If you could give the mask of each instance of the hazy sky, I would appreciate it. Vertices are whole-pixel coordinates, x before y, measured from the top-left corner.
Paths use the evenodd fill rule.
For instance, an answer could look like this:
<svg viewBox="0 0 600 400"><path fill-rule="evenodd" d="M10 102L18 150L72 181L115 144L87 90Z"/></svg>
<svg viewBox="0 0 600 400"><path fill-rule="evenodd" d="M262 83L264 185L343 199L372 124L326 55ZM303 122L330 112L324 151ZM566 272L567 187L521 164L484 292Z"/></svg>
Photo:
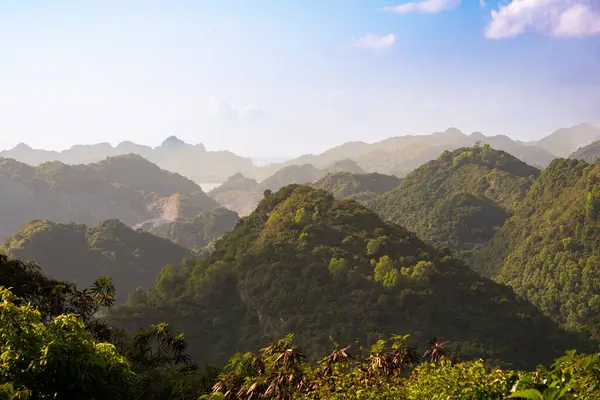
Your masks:
<svg viewBox="0 0 600 400"><path fill-rule="evenodd" d="M539 138L557 128L583 122L600 123L600 0L427 0L419 2L351 0L96 0L0 0L0 148L9 148L23 141L36 148L62 149L77 143L119 142L125 139L155 146L172 133L190 143L203 142L208 149L228 149L247 156L285 156L320 151L348 140L374 141L394 135L428 133L454 126L468 133L478 130L488 134L504 134L524 140Z"/></svg>

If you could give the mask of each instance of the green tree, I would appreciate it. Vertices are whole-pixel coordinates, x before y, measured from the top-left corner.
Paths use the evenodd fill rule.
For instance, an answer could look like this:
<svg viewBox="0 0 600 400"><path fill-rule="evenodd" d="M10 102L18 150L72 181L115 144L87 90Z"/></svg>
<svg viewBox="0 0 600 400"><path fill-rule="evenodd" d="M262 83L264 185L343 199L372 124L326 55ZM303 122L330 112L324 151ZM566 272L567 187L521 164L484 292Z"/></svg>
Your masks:
<svg viewBox="0 0 600 400"><path fill-rule="evenodd" d="M6 288L0 286L0 352L2 359L0 366L0 381L10 384L13 398L50 399L126 399L134 394L135 378L126 360L112 344L98 343L86 331L83 323L74 314L57 316L47 324L42 323L42 314L30 305L15 305L15 296Z"/></svg>

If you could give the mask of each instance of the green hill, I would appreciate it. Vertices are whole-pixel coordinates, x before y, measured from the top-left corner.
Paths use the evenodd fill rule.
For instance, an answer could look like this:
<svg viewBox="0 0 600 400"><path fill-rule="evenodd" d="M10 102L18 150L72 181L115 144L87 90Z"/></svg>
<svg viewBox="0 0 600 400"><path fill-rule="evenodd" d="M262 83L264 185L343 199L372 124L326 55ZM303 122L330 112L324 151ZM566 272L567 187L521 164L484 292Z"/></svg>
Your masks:
<svg viewBox="0 0 600 400"><path fill-rule="evenodd" d="M184 263L182 267L169 266L160 273L151 291L135 293L128 304L119 308L111 317L116 324L129 329L159 321L167 321L176 329L185 332L190 344L189 353L203 361L221 364L233 352L240 350L256 350L259 346L288 333L296 333L299 345L316 358L332 347L331 339L341 343L359 342L369 344L392 333L411 333L420 344L435 335L451 341L453 354L463 358L484 356L489 362L529 366L548 361L568 347L577 347L580 342L573 336L557 329L556 325L527 302L516 297L510 288L478 276L459 260L426 244L401 226L384 223L376 214L352 200L335 200L330 193L304 186L289 185L276 193L268 192L255 211L217 242L213 253L201 261Z"/></svg>
<svg viewBox="0 0 600 400"><path fill-rule="evenodd" d="M190 251L167 240L145 232L135 231L117 220L107 220L94 227L88 227L84 225L55 223L44 220L33 220L14 235L6 239L0 247L0 252L21 260L33 261L44 267L43 272L55 279L69 281L82 286L88 286L99 276L112 277L117 291L117 299L120 303L127 298L127 294L138 287L146 288L151 287L159 271L167 264L179 264L183 258L189 258L193 256Z"/></svg>
<svg viewBox="0 0 600 400"><path fill-rule="evenodd" d="M371 208L384 218L400 224L415 232L426 241L440 246L449 248L466 259L470 258L470 251L476 246L487 242L514 211L525 196L535 177L541 172L505 152L492 149L489 145L458 149L452 152L446 151L438 159L428 162L407 175L398 187L377 197L368 203Z"/></svg>
<svg viewBox="0 0 600 400"><path fill-rule="evenodd" d="M283 168L259 183L256 189L256 192L261 193L265 190L278 190L283 187L290 184L304 184L313 182L325 175L325 172L317 168L310 164L303 164L301 165L292 165Z"/></svg>
<svg viewBox="0 0 600 400"><path fill-rule="evenodd" d="M193 181L179 174L164 170L140 156L135 154L130 154L108 158L95 164L91 164L90 167L101 175L103 179L109 182L131 187L141 191L155 193L164 196L169 196L175 193L187 194L201 191L200 187Z"/></svg>
<svg viewBox="0 0 600 400"><path fill-rule="evenodd" d="M591 165L579 160L556 159L547 167L533 185L523 202L520 212L511 217L494 238L476 253L473 265L489 276L495 276L498 281L512 286L518 294L524 296L543 311L565 327L589 331L595 337L600 339L600 213L600 165Z"/></svg>
<svg viewBox="0 0 600 400"><path fill-rule="evenodd" d="M233 229L239 220L239 215L235 212L224 208L220 208L209 212L202 212L192 219L178 220L173 222L161 223L155 225L148 231L154 234L168 239L174 243L187 248L192 249L201 250L215 240L219 238L227 231Z"/></svg>
<svg viewBox="0 0 600 400"><path fill-rule="evenodd" d="M198 185L183 176L165 171L139 156L127 155L107 159L96 164L84 165L68 165L57 162L51 162L32 167L10 159L0 159L0 196L3 200L0 204L0 239L11 234L32 219L45 219L60 222L74 222L89 225L93 225L107 219L118 219L131 226L150 219L162 217L171 220L182 218L190 218L203 211L211 211L220 205L204 193Z"/></svg>
<svg viewBox="0 0 600 400"><path fill-rule="evenodd" d="M228 178L225 182L212 190L207 194L212 198L222 205L228 208L236 211L241 215L247 215L253 210L262 197L262 193L257 192L258 181L244 177L240 172Z"/></svg>
<svg viewBox="0 0 600 400"><path fill-rule="evenodd" d="M361 201L365 201L379 194L391 190L400 184L401 180L394 176L375 173L365 174L359 174L347 172L338 172L334 173L330 173L312 184L313 187L325 190L333 194L337 199L350 198Z"/></svg>
<svg viewBox="0 0 600 400"><path fill-rule="evenodd" d="M325 175L324 171L320 170L309 164L293 165L284 167L265 179L259 183L252 179L245 178L242 174L236 174L232 176L224 183L210 192L210 196L224 206L235 211L242 216L250 214L262 198L265 190L276 191L285 186L291 184L304 184L313 182Z"/></svg>
<svg viewBox="0 0 600 400"><path fill-rule="evenodd" d="M364 174L365 172L354 160L348 159L342 159L333 163L326 168L327 173L347 172L357 174Z"/></svg>
<svg viewBox="0 0 600 400"><path fill-rule="evenodd" d="M576 159L583 160L589 163L595 163L600 155L600 140L592 142L588 145L581 147L569 156L570 159Z"/></svg>

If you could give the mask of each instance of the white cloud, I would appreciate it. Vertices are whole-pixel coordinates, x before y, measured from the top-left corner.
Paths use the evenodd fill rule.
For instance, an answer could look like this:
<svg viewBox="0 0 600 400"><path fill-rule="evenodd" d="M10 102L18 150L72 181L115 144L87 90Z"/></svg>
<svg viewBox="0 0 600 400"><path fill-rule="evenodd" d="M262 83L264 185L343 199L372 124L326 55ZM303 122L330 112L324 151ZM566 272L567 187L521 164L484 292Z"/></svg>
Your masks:
<svg viewBox="0 0 600 400"><path fill-rule="evenodd" d="M386 35L379 35L370 33L356 40L355 41L355 47L361 48L377 52L381 52L389 50L394 44L396 40L396 36L392 34Z"/></svg>
<svg viewBox="0 0 600 400"><path fill-rule="evenodd" d="M479 0L479 4L481 8L485 8L487 5L485 0Z"/></svg>
<svg viewBox="0 0 600 400"><path fill-rule="evenodd" d="M491 12L491 20L484 30L485 37L492 39L512 37L531 32L560 37L579 37L600 35L600 2L596 0L512 0L509 4L502 6Z"/></svg>
<svg viewBox="0 0 600 400"><path fill-rule="evenodd" d="M381 10L400 14L415 13L435 13L456 8L460 6L461 0L420 0L392 6L388 6L381 8Z"/></svg>

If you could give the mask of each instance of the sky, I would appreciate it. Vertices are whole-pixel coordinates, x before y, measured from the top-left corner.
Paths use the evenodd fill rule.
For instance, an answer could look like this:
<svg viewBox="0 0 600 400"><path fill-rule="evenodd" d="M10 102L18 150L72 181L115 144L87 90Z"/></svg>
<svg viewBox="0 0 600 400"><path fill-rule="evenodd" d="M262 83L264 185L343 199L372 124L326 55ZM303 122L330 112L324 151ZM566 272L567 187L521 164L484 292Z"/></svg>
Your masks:
<svg viewBox="0 0 600 400"><path fill-rule="evenodd" d="M504 134L519 140L536 140L559 128L585 122L600 123L600 0L432 0L414 1L326 0L52 0L0 0L0 150L24 142L35 148L61 150L76 144L129 141L155 146L172 134L191 144L202 143L210 150L228 150L251 157L284 157L319 151L354 139L371 142L398 135L430 133L456 127L467 133L480 131L487 135Z"/></svg>

